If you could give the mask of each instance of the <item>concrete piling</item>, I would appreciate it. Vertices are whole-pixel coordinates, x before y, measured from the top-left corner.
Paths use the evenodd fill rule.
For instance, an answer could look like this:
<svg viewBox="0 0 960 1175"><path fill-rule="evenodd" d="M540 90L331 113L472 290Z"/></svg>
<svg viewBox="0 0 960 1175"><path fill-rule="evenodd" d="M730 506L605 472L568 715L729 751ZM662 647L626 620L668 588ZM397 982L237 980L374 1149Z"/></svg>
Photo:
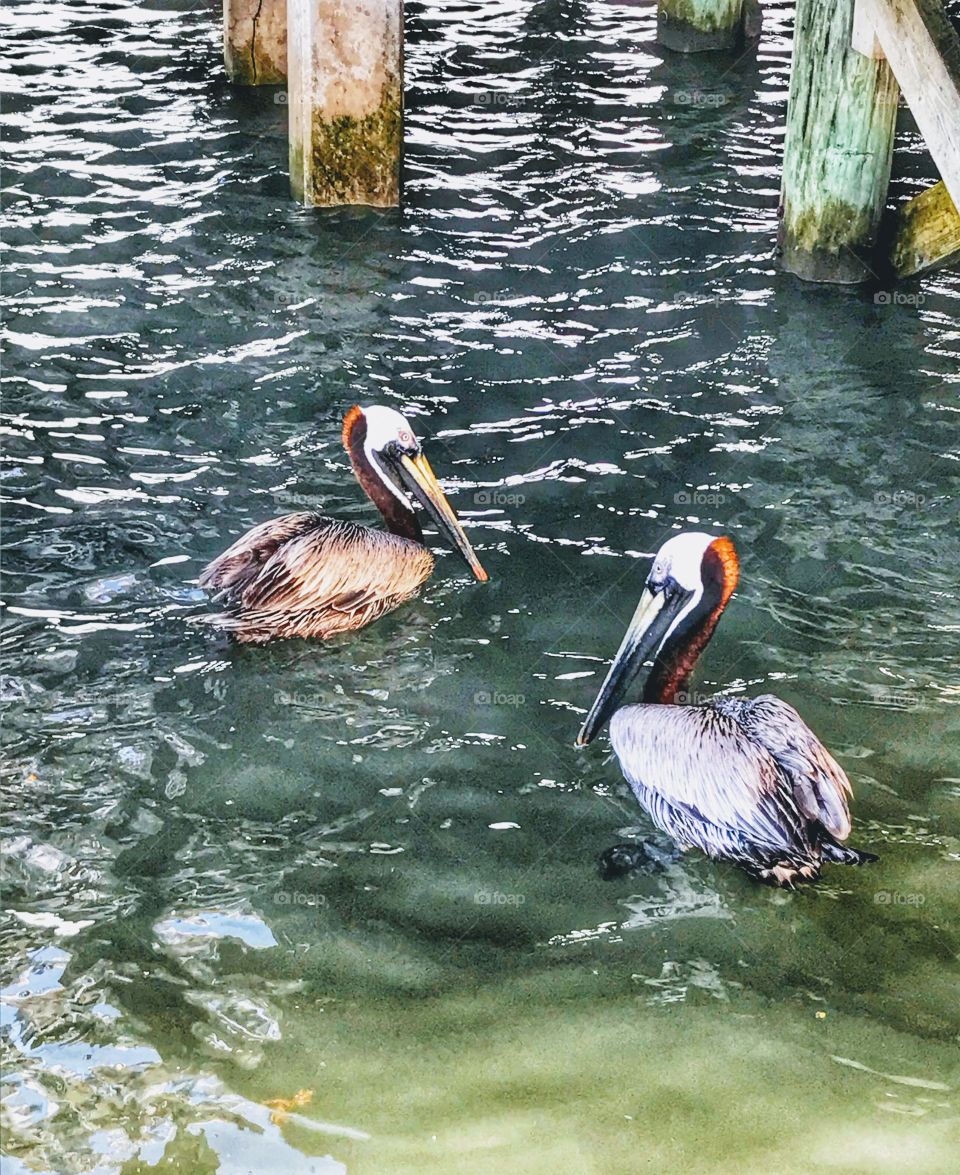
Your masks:
<svg viewBox="0 0 960 1175"><path fill-rule="evenodd" d="M293 197L308 205L328 206L357 204L387 207L399 205L403 126L403 0L288 0L288 93L290 174Z"/></svg>
<svg viewBox="0 0 960 1175"><path fill-rule="evenodd" d="M280 85L286 80L287 24L286 0L223 0L224 57L227 75L231 81L244 85Z"/></svg>

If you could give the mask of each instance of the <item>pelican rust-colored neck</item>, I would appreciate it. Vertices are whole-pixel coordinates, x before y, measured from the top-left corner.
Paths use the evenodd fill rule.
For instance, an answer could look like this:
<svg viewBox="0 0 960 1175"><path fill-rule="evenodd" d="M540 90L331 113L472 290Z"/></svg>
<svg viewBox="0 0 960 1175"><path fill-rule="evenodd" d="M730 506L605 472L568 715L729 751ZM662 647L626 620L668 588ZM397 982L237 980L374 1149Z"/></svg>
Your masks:
<svg viewBox="0 0 960 1175"><path fill-rule="evenodd" d="M644 689L643 698L644 703L673 704L687 701L687 687L696 663L712 636L721 615L737 585L739 577L739 562L733 542L725 535L711 543L704 553L701 569L703 593L700 603L687 620L681 623L659 652Z"/></svg>
<svg viewBox="0 0 960 1175"><path fill-rule="evenodd" d="M384 482L385 475L374 466L367 454L365 446L367 431L366 419L362 409L355 405L345 416L342 434L343 444L350 458L355 475L368 497L379 510L389 531L400 536L422 543L423 537L421 526L416 516Z"/></svg>

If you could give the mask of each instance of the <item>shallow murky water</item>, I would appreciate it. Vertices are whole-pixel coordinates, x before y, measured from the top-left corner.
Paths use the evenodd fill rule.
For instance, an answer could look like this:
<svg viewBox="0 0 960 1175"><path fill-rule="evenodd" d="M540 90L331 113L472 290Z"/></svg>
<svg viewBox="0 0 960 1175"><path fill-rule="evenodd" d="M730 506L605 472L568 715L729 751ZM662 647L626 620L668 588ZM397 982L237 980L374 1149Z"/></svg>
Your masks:
<svg viewBox="0 0 960 1175"><path fill-rule="evenodd" d="M957 360L960 278L937 273L897 293L808 289L777 273L771 259L790 40L789 6L771 4L758 54L685 61L656 48L651 4L510 0L408 3L407 205L403 214L303 212L287 200L285 107L272 92L231 91L222 75L216 6L187 0L7 3L5 474L6 889L3 907L5 1172L527 1172L955 1171L958 1137L958 698ZM833 869L818 889L781 895L697 858L618 883L598 880L596 856L631 829L651 834L600 743L581 753L570 745L638 596L648 556L672 529L692 525L729 530L741 547L743 582L703 663L698 691L776 692L798 706L851 773L858 843L883 857L867 871ZM303 506L374 522L339 446L339 419L355 401L394 403L412 415L493 580L478 586L447 553L423 597L349 641L236 650L187 622L205 609L194 582L201 565L253 522ZM905 115L894 194L900 199L931 180L930 165Z"/></svg>

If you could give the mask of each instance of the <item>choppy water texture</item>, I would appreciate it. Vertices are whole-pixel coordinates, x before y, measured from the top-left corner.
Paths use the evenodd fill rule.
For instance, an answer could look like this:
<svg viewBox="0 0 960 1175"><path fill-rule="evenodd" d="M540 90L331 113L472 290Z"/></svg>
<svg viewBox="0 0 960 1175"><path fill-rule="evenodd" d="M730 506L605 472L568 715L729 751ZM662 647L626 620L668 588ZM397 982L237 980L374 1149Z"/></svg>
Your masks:
<svg viewBox="0 0 960 1175"><path fill-rule="evenodd" d="M623 1172L954 1172L958 1141L958 770L957 274L934 274L878 301L872 291L816 290L777 273L772 256L790 41L790 7L770 4L758 54L684 60L656 47L652 4L441 0L407 4L407 204L403 214L301 211L287 199L285 108L272 91L234 91L223 79L217 6L201 2L6 3L7 48L6 655L5 1172ZM683 525L728 529L740 544L744 580L705 659L698 690L775 691L798 706L852 775L858 844L883 856L867 871L833 869L818 889L781 895L697 858L615 884L597 878L596 857L630 830L651 834L603 749L572 750L574 733L633 609L650 551ZM194 582L201 565L253 522L305 505L373 523L339 445L339 419L354 401L394 403L412 415L493 580L478 586L449 554L423 597L351 640L243 651L187 621L204 610ZM905 114L893 196L900 200L932 179L931 165ZM287 1113L264 1103L311 1090Z"/></svg>

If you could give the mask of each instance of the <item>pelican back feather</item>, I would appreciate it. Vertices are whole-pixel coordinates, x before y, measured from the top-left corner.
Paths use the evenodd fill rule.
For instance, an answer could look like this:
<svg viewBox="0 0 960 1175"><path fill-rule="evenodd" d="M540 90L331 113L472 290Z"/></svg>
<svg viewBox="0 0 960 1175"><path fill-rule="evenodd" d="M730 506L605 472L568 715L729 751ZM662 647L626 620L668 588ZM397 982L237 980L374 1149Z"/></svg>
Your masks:
<svg viewBox="0 0 960 1175"><path fill-rule="evenodd" d="M327 638L341 632L359 629L409 599L433 572L433 555L419 543L393 534L318 515L301 513L284 516L253 528L206 569L200 579L201 586L217 592L226 610L216 621L242 642L257 643L284 637Z"/></svg>
<svg viewBox="0 0 960 1175"><path fill-rule="evenodd" d="M844 771L794 708L774 695L763 695L751 700L720 698L712 700L713 708L732 717L748 737L768 751L781 768L792 786L794 797L801 811L809 820L817 822L833 837L841 841L846 840L852 830L848 801L853 791Z"/></svg>

